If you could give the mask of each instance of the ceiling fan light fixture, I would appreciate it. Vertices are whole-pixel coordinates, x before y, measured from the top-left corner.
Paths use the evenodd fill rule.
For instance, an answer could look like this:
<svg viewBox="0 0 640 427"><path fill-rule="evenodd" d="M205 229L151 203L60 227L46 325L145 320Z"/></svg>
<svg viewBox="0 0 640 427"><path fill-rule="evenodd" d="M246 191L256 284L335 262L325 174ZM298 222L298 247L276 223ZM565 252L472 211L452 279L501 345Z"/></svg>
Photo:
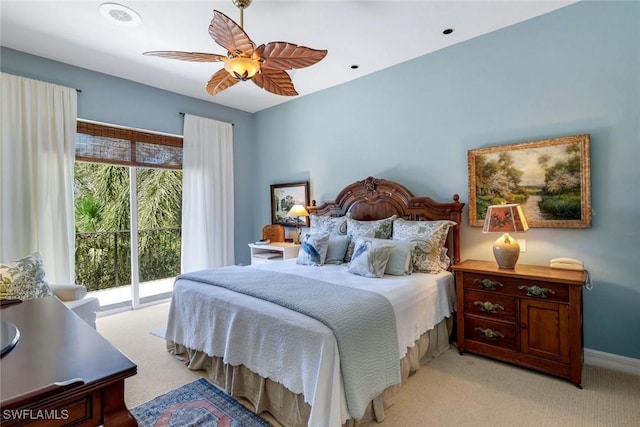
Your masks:
<svg viewBox="0 0 640 427"><path fill-rule="evenodd" d="M327 50L314 49L287 42L271 42L257 46L244 31L242 22L243 10L250 4L252 0L232 0L236 6L240 8L241 21L239 25L220 11L214 10L213 17L209 26L208 33L216 43L226 49L227 55L222 55L199 52L173 51L147 51L144 55L197 62L225 62L224 67L213 74L205 86L206 91L212 96L231 87L241 81L251 80L255 85L273 94L284 96L298 96L288 71L311 66L322 60L327 54Z"/></svg>
<svg viewBox="0 0 640 427"><path fill-rule="evenodd" d="M228 73L235 78L239 80L245 81L250 79L257 74L260 70L260 62L256 60L250 58L242 57L235 57L226 61L224 67Z"/></svg>

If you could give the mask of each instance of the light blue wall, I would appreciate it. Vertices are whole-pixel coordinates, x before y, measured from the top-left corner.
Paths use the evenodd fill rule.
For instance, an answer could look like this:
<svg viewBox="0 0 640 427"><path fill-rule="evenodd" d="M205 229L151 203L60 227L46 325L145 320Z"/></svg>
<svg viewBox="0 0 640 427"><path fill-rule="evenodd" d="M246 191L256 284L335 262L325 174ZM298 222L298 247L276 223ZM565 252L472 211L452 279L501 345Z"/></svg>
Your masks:
<svg viewBox="0 0 640 427"><path fill-rule="evenodd" d="M586 348L640 359L640 183L640 2L582 2L523 23L477 38L331 89L312 94L253 115L6 49L0 51L2 71L82 89L79 99L79 117L140 128L181 134L182 124L178 111L234 122L236 207L236 262L248 263L247 243L256 239L262 226L270 221L269 184L310 180L312 198L320 202L333 199L346 184L372 176L398 181L416 194L448 201L455 192L468 199L467 150L471 149L590 132L591 136L593 228L587 229L532 229L520 237L527 239L527 252L521 255L520 263L547 264L551 257L566 256L583 259L591 274L594 290L584 292L584 331ZM496 236L484 235L465 218L462 242L462 258L493 260L490 245Z"/></svg>
<svg viewBox="0 0 640 427"><path fill-rule="evenodd" d="M428 195L448 201L455 192L468 201L467 150L471 149L583 133L591 133L593 227L589 229L532 229L519 237L527 239L527 250L518 262L545 265L554 257L567 256L582 259L590 271L594 290L584 292L584 341L587 348L640 359L640 166L640 2L582 2L511 27L454 46L334 88L295 100L255 114L256 204L255 231L269 220L269 184L310 179L311 198L320 202L333 199L346 184L371 176L400 181L416 195ZM462 242L462 258L492 260L491 244L495 236L482 234L478 227L469 227L466 214Z"/></svg>
<svg viewBox="0 0 640 427"><path fill-rule="evenodd" d="M253 138L252 134L253 118L252 114L196 99L161 90L126 80L38 57L7 48L0 48L0 69L4 72L82 90L78 97L78 118L141 129L183 135L183 117L179 113L181 112L233 123L234 145L234 185L237 195L247 195L252 193L254 183L252 177L252 150ZM253 224L253 204L250 197L235 197L235 229L236 241L235 254L236 262L247 264L249 260L246 243L256 239L253 231L247 224Z"/></svg>

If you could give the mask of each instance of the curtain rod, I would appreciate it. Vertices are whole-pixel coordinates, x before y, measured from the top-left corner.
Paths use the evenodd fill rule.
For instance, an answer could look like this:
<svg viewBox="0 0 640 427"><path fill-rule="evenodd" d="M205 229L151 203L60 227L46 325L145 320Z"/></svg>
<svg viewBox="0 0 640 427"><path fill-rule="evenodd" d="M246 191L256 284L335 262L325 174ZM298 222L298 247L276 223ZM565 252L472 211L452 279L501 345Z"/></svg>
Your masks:
<svg viewBox="0 0 640 427"><path fill-rule="evenodd" d="M187 113L182 112L179 112L179 115L183 116ZM232 122L231 125L234 126L236 125ZM216 120L218 119L214 119L212 120Z"/></svg>
<svg viewBox="0 0 640 427"><path fill-rule="evenodd" d="M77 88L75 89L77 93L82 93L82 89L79 89Z"/></svg>

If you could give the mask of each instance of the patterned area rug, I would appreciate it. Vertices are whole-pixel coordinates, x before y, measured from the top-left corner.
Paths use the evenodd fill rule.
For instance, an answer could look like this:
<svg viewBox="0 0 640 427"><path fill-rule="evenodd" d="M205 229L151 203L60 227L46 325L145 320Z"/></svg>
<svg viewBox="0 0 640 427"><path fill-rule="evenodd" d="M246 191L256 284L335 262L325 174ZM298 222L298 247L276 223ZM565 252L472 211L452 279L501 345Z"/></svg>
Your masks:
<svg viewBox="0 0 640 427"><path fill-rule="evenodd" d="M151 400L132 409L131 412L137 420L140 427L158 427L162 426L181 427L201 426L206 427L268 427L272 425L248 410L235 400L211 384L206 379L202 378Z"/></svg>

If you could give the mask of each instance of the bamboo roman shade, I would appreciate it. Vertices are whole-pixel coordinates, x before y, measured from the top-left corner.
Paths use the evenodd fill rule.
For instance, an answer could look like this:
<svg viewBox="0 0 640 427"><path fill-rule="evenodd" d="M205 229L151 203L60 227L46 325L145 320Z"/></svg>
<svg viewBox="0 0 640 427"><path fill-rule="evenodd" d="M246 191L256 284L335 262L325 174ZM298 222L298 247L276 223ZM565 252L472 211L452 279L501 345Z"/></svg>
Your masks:
<svg viewBox="0 0 640 427"><path fill-rule="evenodd" d="M144 167L172 169L182 169L182 153L183 139L179 137L140 131L131 129L121 128L89 122L77 121L76 150L76 160L82 161Z"/></svg>

